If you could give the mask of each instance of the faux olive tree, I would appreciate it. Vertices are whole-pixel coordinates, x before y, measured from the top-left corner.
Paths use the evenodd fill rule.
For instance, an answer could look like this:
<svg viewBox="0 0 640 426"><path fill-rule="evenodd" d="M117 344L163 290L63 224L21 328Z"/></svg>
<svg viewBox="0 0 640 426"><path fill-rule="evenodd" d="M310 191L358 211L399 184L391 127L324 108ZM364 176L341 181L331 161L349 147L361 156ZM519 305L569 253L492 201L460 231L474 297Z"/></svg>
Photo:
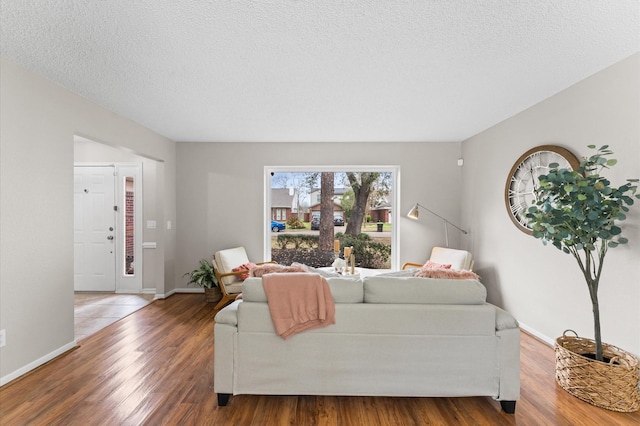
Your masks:
<svg viewBox="0 0 640 426"><path fill-rule="evenodd" d="M627 183L615 188L608 179L601 175L602 171L615 165L617 161L606 157L614 153L605 144L589 157L582 160L577 170L559 169L557 164L552 164L548 174L540 176L536 192L536 202L526 213L535 238L541 239L544 244L551 242L556 248L574 256L585 278L592 302L597 360L603 360L598 297L598 289L604 261L607 250L629 241L621 235L622 229L615 224L626 219L626 213L634 202L633 197L640 198L636 193L638 179L627 179ZM595 149L595 145L589 145L589 149Z"/></svg>

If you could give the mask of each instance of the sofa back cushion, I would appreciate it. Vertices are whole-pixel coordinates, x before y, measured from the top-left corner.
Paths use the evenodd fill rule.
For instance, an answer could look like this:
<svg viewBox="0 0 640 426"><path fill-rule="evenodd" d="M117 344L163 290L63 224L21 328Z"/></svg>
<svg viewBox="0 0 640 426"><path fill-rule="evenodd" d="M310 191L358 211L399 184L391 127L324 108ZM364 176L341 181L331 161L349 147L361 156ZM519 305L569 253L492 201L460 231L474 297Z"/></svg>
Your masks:
<svg viewBox="0 0 640 426"><path fill-rule="evenodd" d="M327 278L328 283L335 303L363 303L363 285L362 280L350 278ZM251 277L244 281L242 288L243 300L247 302L254 302L267 303L267 298L262 283L262 278Z"/></svg>
<svg viewBox="0 0 640 426"><path fill-rule="evenodd" d="M441 279L410 277L369 276L364 278L364 303L391 304L454 304L473 305L486 303L486 288L478 280Z"/></svg>

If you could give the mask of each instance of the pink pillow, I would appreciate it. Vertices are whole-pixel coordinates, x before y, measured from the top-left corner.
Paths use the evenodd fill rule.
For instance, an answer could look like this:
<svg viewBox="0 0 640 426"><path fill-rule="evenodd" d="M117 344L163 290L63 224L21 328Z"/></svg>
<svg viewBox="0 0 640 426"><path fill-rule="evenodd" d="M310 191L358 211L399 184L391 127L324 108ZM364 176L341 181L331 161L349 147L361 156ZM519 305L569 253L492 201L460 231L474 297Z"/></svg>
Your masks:
<svg viewBox="0 0 640 426"><path fill-rule="evenodd" d="M472 271L461 270L441 269L437 269L419 268L414 275L415 277L430 278L453 279L469 279L480 280L480 277Z"/></svg>
<svg viewBox="0 0 640 426"><path fill-rule="evenodd" d="M244 274L239 274L238 277L241 280L246 280L249 276L249 271L257 266L256 265L256 264L250 262L245 264L244 264L232 269L232 272L244 271L248 272Z"/></svg>
<svg viewBox="0 0 640 426"><path fill-rule="evenodd" d="M451 269L452 265L450 264L441 264L433 262L429 260L423 265L424 270L425 269Z"/></svg>

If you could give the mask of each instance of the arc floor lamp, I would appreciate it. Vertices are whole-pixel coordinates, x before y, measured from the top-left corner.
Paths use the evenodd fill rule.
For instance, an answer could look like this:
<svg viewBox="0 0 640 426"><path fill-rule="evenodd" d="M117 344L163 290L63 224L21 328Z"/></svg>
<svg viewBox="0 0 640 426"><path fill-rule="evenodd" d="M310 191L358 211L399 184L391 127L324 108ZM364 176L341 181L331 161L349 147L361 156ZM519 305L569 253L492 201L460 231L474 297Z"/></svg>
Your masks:
<svg viewBox="0 0 640 426"><path fill-rule="evenodd" d="M448 225L450 225L457 229L464 234L468 234L467 231L457 226L438 214L418 203L416 203L414 207L408 212L407 217L416 220L419 218L419 208L421 208L444 221L445 225L445 235L446 247L449 247L448 230Z"/></svg>

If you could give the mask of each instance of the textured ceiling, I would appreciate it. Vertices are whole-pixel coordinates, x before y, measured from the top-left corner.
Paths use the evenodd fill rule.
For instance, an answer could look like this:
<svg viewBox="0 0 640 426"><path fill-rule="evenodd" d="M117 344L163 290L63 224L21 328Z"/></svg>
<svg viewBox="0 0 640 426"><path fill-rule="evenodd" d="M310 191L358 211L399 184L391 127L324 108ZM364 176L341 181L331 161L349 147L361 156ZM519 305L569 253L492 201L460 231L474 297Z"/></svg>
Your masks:
<svg viewBox="0 0 640 426"><path fill-rule="evenodd" d="M311 1L289 0L246 1L111 0L107 1L45 0L0 0L0 45L2 55L111 110L176 141L461 141L503 120L640 50L640 8L638 0L525 0Z"/></svg>

